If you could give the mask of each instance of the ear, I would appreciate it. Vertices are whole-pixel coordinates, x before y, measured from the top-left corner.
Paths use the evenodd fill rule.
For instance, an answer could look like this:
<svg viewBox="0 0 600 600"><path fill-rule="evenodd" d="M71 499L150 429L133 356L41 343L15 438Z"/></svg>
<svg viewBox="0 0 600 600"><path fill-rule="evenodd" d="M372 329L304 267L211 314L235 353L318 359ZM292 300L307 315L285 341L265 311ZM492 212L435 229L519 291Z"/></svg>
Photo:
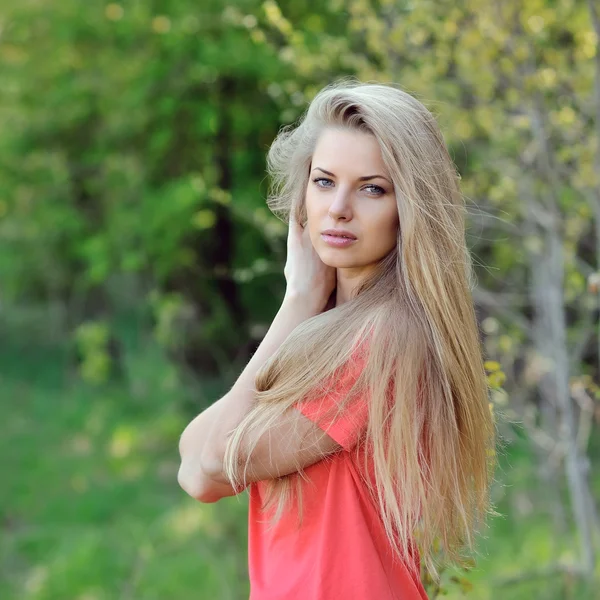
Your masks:
<svg viewBox="0 0 600 600"><path fill-rule="evenodd" d="M301 199L298 203L294 203L290 209L288 221L290 221L292 218L304 228L306 227L307 223L307 215L305 206L304 199Z"/></svg>

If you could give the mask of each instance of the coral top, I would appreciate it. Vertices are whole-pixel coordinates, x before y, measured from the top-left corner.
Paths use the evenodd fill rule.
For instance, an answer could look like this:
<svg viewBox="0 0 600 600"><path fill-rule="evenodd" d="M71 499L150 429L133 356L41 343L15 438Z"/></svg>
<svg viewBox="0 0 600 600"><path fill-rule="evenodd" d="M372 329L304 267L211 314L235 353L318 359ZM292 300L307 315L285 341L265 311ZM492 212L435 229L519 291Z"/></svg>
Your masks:
<svg viewBox="0 0 600 600"><path fill-rule="evenodd" d="M319 425L343 447L340 451L306 468L304 472L308 481L302 481L303 521L301 528L297 528L296 503L292 504L273 527L269 528L268 518L272 512L261 512L266 482L256 482L249 485L249 558L250 600L426 600L427 596L419 577L419 558L416 549L413 555L414 572L393 556L377 509L360 474L364 458L357 444L367 425L368 407L363 398L348 405L340 416ZM354 367L346 370L332 394L304 400L295 407L314 422L349 389L358 374L358 362Z"/></svg>

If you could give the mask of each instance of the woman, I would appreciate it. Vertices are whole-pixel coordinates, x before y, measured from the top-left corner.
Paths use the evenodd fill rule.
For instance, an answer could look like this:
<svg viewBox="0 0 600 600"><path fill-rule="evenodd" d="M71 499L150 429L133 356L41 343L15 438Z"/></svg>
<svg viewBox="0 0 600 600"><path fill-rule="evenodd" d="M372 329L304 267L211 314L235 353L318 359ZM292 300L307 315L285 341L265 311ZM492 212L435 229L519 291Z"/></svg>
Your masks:
<svg viewBox="0 0 600 600"><path fill-rule="evenodd" d="M488 512L495 428L488 406L488 390L471 292L472 268L464 236L464 204L457 174L433 116L418 100L394 86L343 80L326 87L315 97L298 126L283 128L271 147L266 161L275 186L268 200L271 211L289 221L288 254L284 271L287 287L283 303L262 343L230 391L190 423L181 436L179 483L187 493L205 503L249 489L249 568L252 600L417 599L427 598L418 573L422 563L435 575L434 548L440 546L451 560L459 558L461 549L472 547L474 534Z"/></svg>

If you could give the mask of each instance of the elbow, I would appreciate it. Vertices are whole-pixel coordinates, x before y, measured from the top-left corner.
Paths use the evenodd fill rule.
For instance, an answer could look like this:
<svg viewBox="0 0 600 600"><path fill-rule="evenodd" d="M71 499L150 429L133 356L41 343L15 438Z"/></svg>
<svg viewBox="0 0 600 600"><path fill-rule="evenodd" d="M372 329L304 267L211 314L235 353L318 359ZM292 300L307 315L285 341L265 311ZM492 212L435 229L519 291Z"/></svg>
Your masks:
<svg viewBox="0 0 600 600"><path fill-rule="evenodd" d="M178 485L190 496L201 503L212 503L218 501L223 495L223 487L229 483L222 473L222 461L215 455L209 455L201 454L200 456L180 441L180 451L181 461L177 477Z"/></svg>
<svg viewBox="0 0 600 600"><path fill-rule="evenodd" d="M201 489L200 482L198 477L193 476L188 465L183 461L182 461L179 468L177 476L177 481L180 487L190 496L196 499L201 495Z"/></svg>
<svg viewBox="0 0 600 600"><path fill-rule="evenodd" d="M186 427L180 437L178 449L182 465L186 465L186 473L192 474L197 471L199 479L204 474L212 478L218 477L221 473L224 460L224 449L221 451L220 445L205 436L199 436L195 426L197 423L197 418Z"/></svg>
<svg viewBox="0 0 600 600"><path fill-rule="evenodd" d="M222 497L214 493L214 484L211 485L212 481L207 475L200 471L191 470L183 461L178 471L177 480L180 487L192 498L202 503L214 503Z"/></svg>

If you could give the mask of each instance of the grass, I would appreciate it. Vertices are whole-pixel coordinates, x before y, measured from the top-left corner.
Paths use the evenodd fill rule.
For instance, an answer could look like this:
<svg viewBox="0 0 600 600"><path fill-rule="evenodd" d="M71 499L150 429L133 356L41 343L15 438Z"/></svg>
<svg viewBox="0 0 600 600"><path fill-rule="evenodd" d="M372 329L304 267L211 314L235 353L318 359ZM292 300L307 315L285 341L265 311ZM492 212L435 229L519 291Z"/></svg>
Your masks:
<svg viewBox="0 0 600 600"><path fill-rule="evenodd" d="M138 359L128 385L108 385L96 388L66 378L64 357L55 351L20 355L7 352L0 359L2 366L0 385L3 420L0 442L4 480L0 490L2 535L0 539L0 598L7 599L66 599L93 600L114 599L217 598L237 600L248 596L246 557L246 497L228 498L216 504L203 505L188 497L177 485L178 437L187 421L178 409L186 395L168 364L151 352Z"/></svg>
<svg viewBox="0 0 600 600"><path fill-rule="evenodd" d="M6 600L205 599L236 600L248 598L247 563L247 500L245 495L206 505L194 501L181 490L176 482L178 436L189 419L190 404L200 411L199 392L183 385L174 370L153 344L138 345L127 354L126 380L100 386L89 386L74 376L60 348L24 348L22 344L6 344L0 354L0 406L3 414L0 447L3 482L0 488L0 598ZM584 600L598 597L564 566L576 562L577 543L571 530L558 540L550 527L543 491L536 488L533 463L526 440L517 440L502 457L500 476L504 484L496 490L500 518L494 519L487 538L482 540L477 568L466 574L453 570L443 574L443 597L452 600L462 598L477 600Z"/></svg>

